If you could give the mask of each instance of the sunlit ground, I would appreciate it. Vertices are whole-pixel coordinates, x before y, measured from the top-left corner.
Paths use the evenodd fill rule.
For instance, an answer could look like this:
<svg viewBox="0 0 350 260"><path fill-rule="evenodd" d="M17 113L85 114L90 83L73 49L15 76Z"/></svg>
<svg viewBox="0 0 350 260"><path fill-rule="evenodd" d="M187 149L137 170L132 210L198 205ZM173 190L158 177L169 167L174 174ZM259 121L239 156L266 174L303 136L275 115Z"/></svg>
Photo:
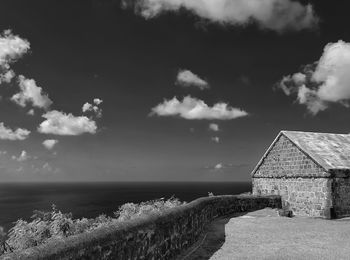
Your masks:
<svg viewBox="0 0 350 260"><path fill-rule="evenodd" d="M182 255L186 259L292 259L349 259L350 251L350 219L346 218L337 220L329 220L300 217L289 218L285 217L279 217L275 209L265 209L246 214L241 216L217 220L209 226L207 231L196 245Z"/></svg>

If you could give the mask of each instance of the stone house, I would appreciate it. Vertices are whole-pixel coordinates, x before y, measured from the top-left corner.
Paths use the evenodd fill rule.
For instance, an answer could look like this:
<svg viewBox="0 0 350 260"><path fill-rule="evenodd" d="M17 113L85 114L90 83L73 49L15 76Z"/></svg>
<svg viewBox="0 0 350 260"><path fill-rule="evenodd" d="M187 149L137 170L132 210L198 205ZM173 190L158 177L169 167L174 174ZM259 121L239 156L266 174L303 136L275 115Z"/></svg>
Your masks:
<svg viewBox="0 0 350 260"><path fill-rule="evenodd" d="M336 134L289 131L281 131L267 150L252 172L253 194L259 195L274 194L281 195L283 206L292 211L294 215L330 218L334 218L350 216L350 135L346 134Z"/></svg>

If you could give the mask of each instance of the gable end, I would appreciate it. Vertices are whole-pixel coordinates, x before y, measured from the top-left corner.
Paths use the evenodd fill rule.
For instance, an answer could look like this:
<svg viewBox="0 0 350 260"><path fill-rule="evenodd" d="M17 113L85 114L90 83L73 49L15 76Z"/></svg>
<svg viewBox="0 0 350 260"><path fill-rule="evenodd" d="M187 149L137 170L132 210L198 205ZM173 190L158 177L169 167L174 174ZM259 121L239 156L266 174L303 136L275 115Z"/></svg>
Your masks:
<svg viewBox="0 0 350 260"><path fill-rule="evenodd" d="M329 177L330 175L327 169L315 160L305 151L300 148L281 131L267 150L252 172L252 177L255 178L268 177L272 178L295 177L299 178L312 177Z"/></svg>

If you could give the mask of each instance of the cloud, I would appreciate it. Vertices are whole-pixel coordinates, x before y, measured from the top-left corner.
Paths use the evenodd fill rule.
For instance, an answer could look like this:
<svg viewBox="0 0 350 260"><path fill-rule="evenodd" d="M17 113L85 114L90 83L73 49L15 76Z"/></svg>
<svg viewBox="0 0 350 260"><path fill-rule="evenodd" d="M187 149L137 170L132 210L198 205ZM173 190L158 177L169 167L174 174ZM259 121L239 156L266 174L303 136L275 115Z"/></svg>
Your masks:
<svg viewBox="0 0 350 260"><path fill-rule="evenodd" d="M93 99L94 104L99 105L104 101L98 98L94 98L94 101Z"/></svg>
<svg viewBox="0 0 350 260"><path fill-rule="evenodd" d="M48 96L48 95L43 93L42 88L37 86L35 80L26 78L22 75L21 74L18 78L19 85L20 89L20 92L12 96L11 100L23 107L25 107L27 103L32 103L33 106L41 108L48 109L51 104L53 103Z"/></svg>
<svg viewBox="0 0 350 260"><path fill-rule="evenodd" d="M18 157L17 157L13 155L12 158L14 160L19 161L17 162L22 162L28 160L30 157L24 149Z"/></svg>
<svg viewBox="0 0 350 260"><path fill-rule="evenodd" d="M224 168L224 165L221 163L219 163L214 166L214 170L220 170Z"/></svg>
<svg viewBox="0 0 350 260"><path fill-rule="evenodd" d="M76 135L80 135L84 133L88 133L95 134L97 130L96 122L85 116L76 116L55 110L46 113L42 116L47 119L45 120L39 125L38 130L41 133L47 134L64 135L70 135L74 136Z"/></svg>
<svg viewBox="0 0 350 260"><path fill-rule="evenodd" d="M45 145L43 146L49 150L51 150L58 142L58 140L52 139L46 139L48 140L44 140L42 144Z"/></svg>
<svg viewBox="0 0 350 260"><path fill-rule="evenodd" d="M315 115L319 112L327 109L332 104L339 104L348 107L350 103L350 44L340 40L335 43L330 43L325 46L323 53L319 60L315 64L306 65L303 69L303 71L284 77L278 85L278 88L282 89L286 95L295 95L297 103L305 105L310 113Z"/></svg>
<svg viewBox="0 0 350 260"><path fill-rule="evenodd" d="M31 169L34 174L39 174L43 176L47 176L49 174L57 174L62 172L62 170L61 169L51 165L51 163L47 162L43 162L41 163L33 164L31 165Z"/></svg>
<svg viewBox="0 0 350 260"><path fill-rule="evenodd" d="M209 126L209 130L216 132L219 131L219 125L214 123L210 123Z"/></svg>
<svg viewBox="0 0 350 260"><path fill-rule="evenodd" d="M82 110L83 113L89 112L93 112L97 118L101 118L102 116L102 109L98 107L102 102L104 101L98 98L95 98L93 101L93 102L95 105L92 104L87 102L83 105Z"/></svg>
<svg viewBox="0 0 350 260"><path fill-rule="evenodd" d="M213 137L210 139L214 142L219 143L220 142L220 138L216 136L217 137Z"/></svg>
<svg viewBox="0 0 350 260"><path fill-rule="evenodd" d="M15 74L13 70L8 70L5 72L0 74L0 84L4 82L6 83L10 83L15 76Z"/></svg>
<svg viewBox="0 0 350 260"><path fill-rule="evenodd" d="M37 165L33 165L31 166L33 173L42 175L53 174L57 174L63 171L60 170L62 169L53 166L48 162L43 162L43 164Z"/></svg>
<svg viewBox="0 0 350 260"><path fill-rule="evenodd" d="M43 163L42 169L45 171L51 172L53 169L51 165L47 162L44 164Z"/></svg>
<svg viewBox="0 0 350 260"><path fill-rule="evenodd" d="M177 12L183 9L187 10L205 20L223 25L244 26L254 23L259 27L263 29L267 29L279 32L283 32L287 30L291 30L298 31L304 29L308 29L316 27L318 23L318 19L314 13L312 4L304 5L297 1L289 0L198 0L122 0L122 7L133 7L136 13L142 15L145 19L150 19L167 12Z"/></svg>
<svg viewBox="0 0 350 260"><path fill-rule="evenodd" d="M10 69L10 64L14 62L25 54L30 49L30 45L28 41L19 37L19 36L12 34L11 30L5 30L0 36L0 83L10 83L15 76L15 72Z"/></svg>
<svg viewBox="0 0 350 260"><path fill-rule="evenodd" d="M30 49L30 45L28 41L19 37L19 36L12 34L11 30L5 30L0 36L0 66L3 70L8 71L10 68L10 64L15 61L23 55Z"/></svg>
<svg viewBox="0 0 350 260"><path fill-rule="evenodd" d="M193 86L198 88L202 90L207 89L209 88L209 84L204 80L200 78L200 77L188 70L180 70L177 75L176 81L175 83L184 87L188 87Z"/></svg>
<svg viewBox="0 0 350 260"><path fill-rule="evenodd" d="M223 102L217 103L210 107L203 101L199 99L187 96L183 98L183 101L179 101L176 97L170 100L164 100L164 102L154 107L150 115L167 116L178 116L182 118L190 120L199 119L204 119L211 120L215 119L220 120L228 120L246 116L249 114L242 109L232 107L227 104Z"/></svg>
<svg viewBox="0 0 350 260"><path fill-rule="evenodd" d="M3 122L0 122L0 139L7 140L23 140L27 138L31 132L30 131L26 129L18 128L15 130L13 130L5 126Z"/></svg>
<svg viewBox="0 0 350 260"><path fill-rule="evenodd" d="M35 113L34 109L30 109L27 113L28 115L32 115L32 117Z"/></svg>
<svg viewBox="0 0 350 260"><path fill-rule="evenodd" d="M247 163L221 163L221 162L215 165L212 165L206 166L203 168L208 169L214 171L222 170L235 169L235 170L248 169L252 167L251 164Z"/></svg>
<svg viewBox="0 0 350 260"><path fill-rule="evenodd" d="M84 112L86 112L92 110L92 106L93 108L92 104L91 104L87 102L83 105L82 110Z"/></svg>

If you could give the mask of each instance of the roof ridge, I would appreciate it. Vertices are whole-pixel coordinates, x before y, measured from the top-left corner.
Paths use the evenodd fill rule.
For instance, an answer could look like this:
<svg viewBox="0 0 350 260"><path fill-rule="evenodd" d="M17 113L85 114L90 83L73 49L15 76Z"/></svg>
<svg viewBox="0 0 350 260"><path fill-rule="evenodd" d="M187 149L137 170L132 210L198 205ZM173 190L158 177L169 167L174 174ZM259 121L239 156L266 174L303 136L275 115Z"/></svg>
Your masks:
<svg viewBox="0 0 350 260"><path fill-rule="evenodd" d="M321 132L305 131L289 130L281 130L280 133L291 132L303 133L314 134L324 134L339 135L350 135L350 133L337 133Z"/></svg>

